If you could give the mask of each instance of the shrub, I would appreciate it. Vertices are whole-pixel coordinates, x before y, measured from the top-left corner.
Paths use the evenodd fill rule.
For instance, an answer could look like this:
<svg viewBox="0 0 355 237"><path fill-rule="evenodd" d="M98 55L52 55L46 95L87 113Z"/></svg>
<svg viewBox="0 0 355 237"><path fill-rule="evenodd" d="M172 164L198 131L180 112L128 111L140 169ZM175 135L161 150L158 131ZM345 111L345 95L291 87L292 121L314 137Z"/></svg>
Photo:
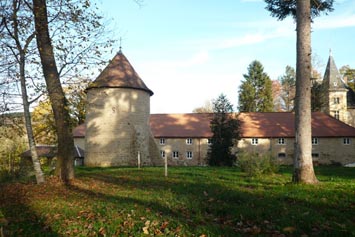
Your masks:
<svg viewBox="0 0 355 237"><path fill-rule="evenodd" d="M272 157L273 156L269 153L265 154L260 154L253 152L254 153L240 152L237 157L237 165L240 167L242 171L247 173L250 176L259 176L263 174L269 174L274 173L278 171L279 166L276 159Z"/></svg>

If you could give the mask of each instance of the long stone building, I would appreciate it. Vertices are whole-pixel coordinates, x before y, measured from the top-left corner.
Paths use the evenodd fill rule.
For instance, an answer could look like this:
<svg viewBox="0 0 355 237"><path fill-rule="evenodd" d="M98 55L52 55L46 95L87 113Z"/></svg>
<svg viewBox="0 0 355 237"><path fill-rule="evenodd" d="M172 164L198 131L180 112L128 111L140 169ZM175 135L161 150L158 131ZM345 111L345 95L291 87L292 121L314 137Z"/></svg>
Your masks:
<svg viewBox="0 0 355 237"><path fill-rule="evenodd" d="M210 122L213 114L207 113L175 114L150 114L150 97L154 94L144 83L122 52L120 51L92 84L87 89L88 102L86 123L79 126L73 130L75 144L85 151L84 165L91 166L128 166L136 165L139 157L143 165L162 165L166 157L170 165L206 165L206 159L212 135L210 128ZM327 102L328 108L324 108L324 112L312 112L312 156L315 162L322 164L330 164L335 163L344 164L355 163L355 128L349 125L354 123L354 109L352 102L352 91L340 77L332 57L330 56L324 78L323 83L328 98ZM294 114L289 112L275 112L273 113L241 113L237 116L241 124L241 141L236 141L232 152L244 151L260 153L270 153L282 163L291 165L294 154Z"/></svg>

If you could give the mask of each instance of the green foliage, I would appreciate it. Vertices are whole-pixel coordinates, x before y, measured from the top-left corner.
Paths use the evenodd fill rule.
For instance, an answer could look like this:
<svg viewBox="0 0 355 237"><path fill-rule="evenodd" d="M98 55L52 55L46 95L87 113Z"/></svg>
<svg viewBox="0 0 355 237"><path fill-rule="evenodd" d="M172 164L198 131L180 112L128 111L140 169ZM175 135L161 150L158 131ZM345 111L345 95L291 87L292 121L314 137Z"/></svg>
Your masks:
<svg viewBox="0 0 355 237"><path fill-rule="evenodd" d="M281 84L281 98L283 103L283 109L286 111L292 111L294 107L295 92L296 74L295 69L292 67L288 65L285 70L285 74L280 77L279 80Z"/></svg>
<svg viewBox="0 0 355 237"><path fill-rule="evenodd" d="M232 166L235 161L235 156L232 154L231 149L234 145L235 140L239 138L239 122L234 116L233 111L233 107L228 100L225 95L221 94L217 100L213 101L213 107L214 115L210 125L213 134L212 139L212 143L209 148L208 155L208 164L212 166Z"/></svg>
<svg viewBox="0 0 355 237"><path fill-rule="evenodd" d="M267 5L265 9L269 11L272 17L276 17L279 20L284 20L287 16L291 15L295 20L296 18L296 0L264 0ZM323 11L326 14L333 11L334 10L333 5L334 0L311 0L311 13L312 19L315 17L319 16Z"/></svg>
<svg viewBox="0 0 355 237"><path fill-rule="evenodd" d="M325 107L327 102L326 97L325 99L326 95L324 89L324 88L320 82L314 81L312 85L311 92L311 110L312 112L317 111L321 111L321 109Z"/></svg>
<svg viewBox="0 0 355 237"><path fill-rule="evenodd" d="M346 78L347 84L354 92L355 90L355 69L353 69L348 65L344 66L339 69L340 74L344 77L342 78Z"/></svg>
<svg viewBox="0 0 355 237"><path fill-rule="evenodd" d="M238 154L238 164L240 167L242 171L246 172L248 176L256 176L256 177L267 174L272 174L277 172L279 168L279 166L277 160L270 154L265 154L251 153L243 152L243 151Z"/></svg>
<svg viewBox="0 0 355 237"><path fill-rule="evenodd" d="M26 150L25 140L21 137L5 138L4 137L0 140L2 141L0 145L0 181L12 179L19 177L21 174L21 161L20 154ZM2 130L5 128L0 128Z"/></svg>
<svg viewBox="0 0 355 237"><path fill-rule="evenodd" d="M149 167L139 170L135 168L95 168L81 167L76 171L77 179L68 186L61 185L52 178L48 178L45 184L39 185L18 183L0 184L0 217L8 224L4 226L5 236L208 236L352 236L355 230L354 204L355 174L353 168L335 167L315 167L317 175L322 184L315 186L290 184L292 173L292 167L280 167L279 173L257 177L248 177L237 168L203 167L170 167L168 177L164 177L162 167Z"/></svg>
<svg viewBox="0 0 355 237"><path fill-rule="evenodd" d="M248 74L243 75L245 79L242 83L240 87L239 94L239 108L238 106L240 112L269 112L273 111L272 85L272 82L268 75L264 72L264 68L260 62L255 60L248 67Z"/></svg>

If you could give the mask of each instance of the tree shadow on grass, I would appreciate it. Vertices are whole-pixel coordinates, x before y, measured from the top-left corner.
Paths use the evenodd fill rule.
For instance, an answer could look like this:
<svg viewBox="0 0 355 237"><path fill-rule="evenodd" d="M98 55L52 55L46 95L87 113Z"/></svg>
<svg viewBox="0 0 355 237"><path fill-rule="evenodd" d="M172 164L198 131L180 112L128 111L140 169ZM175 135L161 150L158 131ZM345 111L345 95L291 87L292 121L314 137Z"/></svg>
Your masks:
<svg viewBox="0 0 355 237"><path fill-rule="evenodd" d="M345 234L346 230L336 225L338 221L349 223L354 219L346 209L347 204L343 205L344 217L336 216L328 221L322 218L322 210L330 210L340 208L336 203L320 202L308 199L314 194L304 192L309 198L300 196L296 193L300 192L296 186L285 187L286 192L275 192L271 191L255 192L247 189L255 189L259 188L245 184L235 184L241 185L242 189L234 189L227 185L221 184L212 179L208 182L198 182L199 180L193 180L170 177L170 178L147 176L143 171L139 174L132 172L132 176L127 176L126 170L124 175L117 173L115 175L102 173L93 173L82 175L86 178L90 178L123 190L135 189L144 193L170 192L176 198L178 205L168 205L154 198L160 199L164 197L153 197L149 199L145 199L138 197L123 197L95 192L77 187L70 187L77 192L83 192L87 195L98 197L103 200L118 203L137 204L151 209L156 212L160 212L174 219L181 220L190 233L196 233L198 225L203 225L211 236L219 236L224 234L228 236L232 234L246 236L251 232L242 232L246 229L252 230L253 226L263 225L263 233L269 233L273 231L281 231L283 227L292 226L302 226L304 215L310 216L307 229L300 229L298 234L329 235L329 233ZM329 229L321 230L312 228L322 224L322 220ZM325 190L320 195L329 196L335 190ZM267 188L276 184L266 184ZM195 174L195 178L200 176Z"/></svg>
<svg viewBox="0 0 355 237"><path fill-rule="evenodd" d="M40 217L27 204L25 195L21 190L14 188L9 189L9 184L7 187L3 186L0 186L0 209L6 221L6 224L4 224L3 229L4 236L38 236L51 237L55 237L60 236L52 230L50 226L46 225Z"/></svg>

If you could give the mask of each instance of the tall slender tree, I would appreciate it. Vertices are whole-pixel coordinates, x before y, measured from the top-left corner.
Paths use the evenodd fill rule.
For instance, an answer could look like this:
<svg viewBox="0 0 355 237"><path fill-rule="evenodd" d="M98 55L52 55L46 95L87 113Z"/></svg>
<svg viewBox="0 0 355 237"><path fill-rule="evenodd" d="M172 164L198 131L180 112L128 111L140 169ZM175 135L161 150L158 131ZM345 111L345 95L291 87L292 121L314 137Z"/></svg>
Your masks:
<svg viewBox="0 0 355 237"><path fill-rule="evenodd" d="M244 112L269 112L273 111L272 85L272 82L268 75L264 71L264 69L262 65L259 61L255 60L248 67L248 74L243 75L245 79L242 83L240 87L239 94L239 111Z"/></svg>
<svg viewBox="0 0 355 237"><path fill-rule="evenodd" d="M47 9L46 0L33 0L33 8L35 24L37 45L40 55L43 72L47 87L48 94L50 99L55 120L58 143L57 163L58 161L57 170L58 174L63 182L68 182L72 179L74 179L74 159L73 155L74 143L70 127L70 118L68 108L68 104L62 87L51 41L48 24Z"/></svg>
<svg viewBox="0 0 355 237"><path fill-rule="evenodd" d="M25 121L25 125L31 156L36 178L37 183L44 183L44 175L42 171L37 152L36 147L31 120L30 105L32 104L29 100L26 77L26 53L31 51L31 44L35 36L35 32L31 32L27 35L21 34L23 27L30 27L31 23L31 14L20 14L25 12L21 10L23 2L18 0L13 0L11 6L8 10L3 12L3 20L4 30L1 34L2 37L6 38L6 42L2 45L8 49L7 51L11 53L11 58L14 58L16 63L11 64L13 67L17 68L16 73L9 73L8 76L15 75L16 79L20 81L20 87ZM6 62L10 65L12 62ZM24 17L27 20L23 20Z"/></svg>
<svg viewBox="0 0 355 237"><path fill-rule="evenodd" d="M281 96L283 103L283 109L286 111L291 111L294 109L295 89L296 73L294 68L290 66L286 66L285 73L284 75L279 78L279 80L281 84Z"/></svg>
<svg viewBox="0 0 355 237"><path fill-rule="evenodd" d="M312 67L311 62L311 26L312 18L319 15L322 11L326 12L334 10L332 9L333 0L312 0L312 4L310 0L292 0L288 1L280 0L264 0L267 4L266 9L270 11L272 16L276 17L281 21L289 15L292 15L296 21L297 41L296 88L295 111L295 149L294 166L293 181L299 183L308 183L313 184L318 182L314 172L311 153L312 152L311 135L311 105L310 100L311 94L311 71Z"/></svg>

